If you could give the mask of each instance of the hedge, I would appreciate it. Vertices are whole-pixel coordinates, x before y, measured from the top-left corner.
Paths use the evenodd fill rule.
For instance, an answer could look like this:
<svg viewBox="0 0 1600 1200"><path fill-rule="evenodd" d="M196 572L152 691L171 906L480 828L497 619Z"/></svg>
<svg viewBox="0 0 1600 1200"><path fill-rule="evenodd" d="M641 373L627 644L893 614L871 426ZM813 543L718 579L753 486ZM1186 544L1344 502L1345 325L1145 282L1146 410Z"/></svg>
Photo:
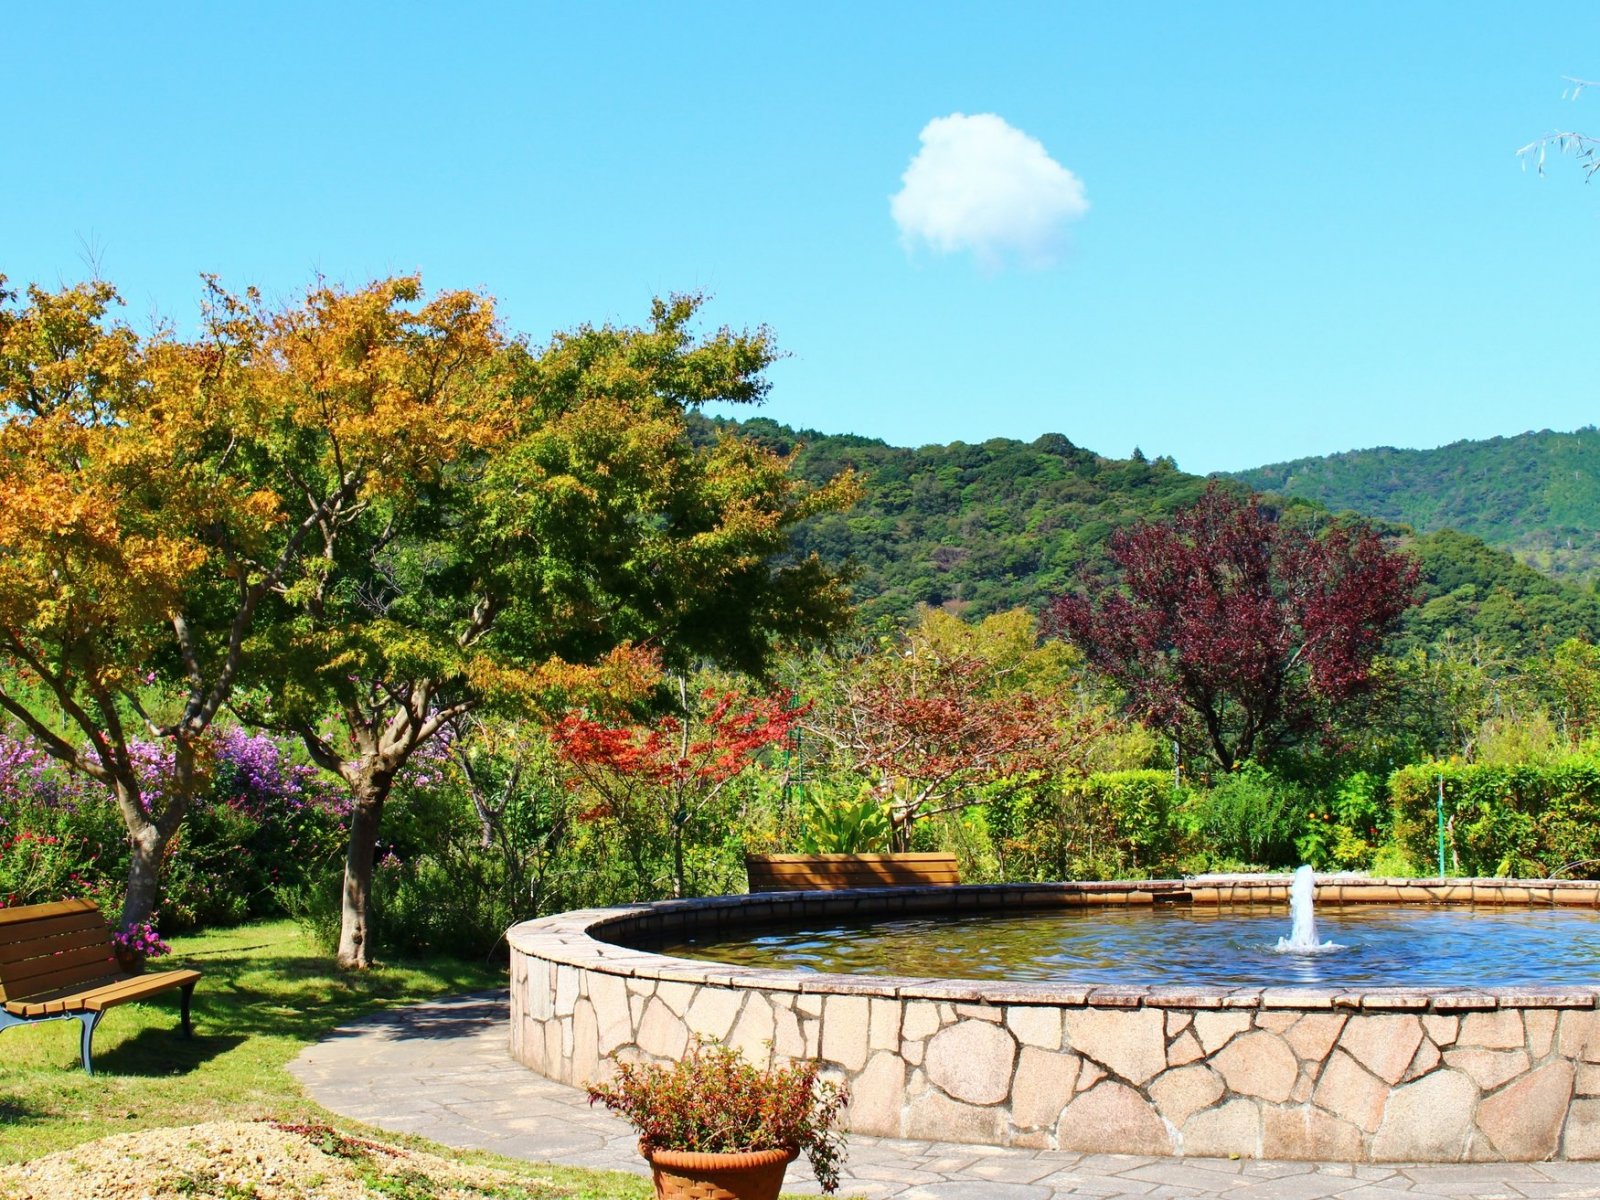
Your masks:
<svg viewBox="0 0 1600 1200"><path fill-rule="evenodd" d="M1455 763L1425 763L1399 769L1390 776L1389 788L1394 808L1394 839L1418 864L1437 862L1436 799L1439 779L1443 777L1447 873L1466 876L1545 875L1587 863L1577 874L1594 875L1594 860L1600 860L1600 759L1577 756L1548 765L1484 766Z"/></svg>

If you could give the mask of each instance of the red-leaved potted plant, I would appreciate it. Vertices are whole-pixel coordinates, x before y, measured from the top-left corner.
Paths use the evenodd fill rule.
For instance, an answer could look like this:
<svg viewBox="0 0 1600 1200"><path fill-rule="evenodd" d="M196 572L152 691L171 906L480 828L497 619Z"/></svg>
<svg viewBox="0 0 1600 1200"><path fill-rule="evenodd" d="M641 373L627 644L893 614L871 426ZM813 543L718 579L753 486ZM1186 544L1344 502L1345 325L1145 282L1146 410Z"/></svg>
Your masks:
<svg viewBox="0 0 1600 1200"><path fill-rule="evenodd" d="M805 1061L770 1070L756 1067L731 1048L713 1043L697 1043L685 1058L669 1064L619 1063L613 1083L590 1086L588 1098L623 1116L641 1132L640 1149L651 1165L657 1198L667 1200L776 1200L788 1163L805 1152L824 1192L837 1189L845 1145L836 1121L849 1096L846 1087L820 1079L818 1063Z"/></svg>

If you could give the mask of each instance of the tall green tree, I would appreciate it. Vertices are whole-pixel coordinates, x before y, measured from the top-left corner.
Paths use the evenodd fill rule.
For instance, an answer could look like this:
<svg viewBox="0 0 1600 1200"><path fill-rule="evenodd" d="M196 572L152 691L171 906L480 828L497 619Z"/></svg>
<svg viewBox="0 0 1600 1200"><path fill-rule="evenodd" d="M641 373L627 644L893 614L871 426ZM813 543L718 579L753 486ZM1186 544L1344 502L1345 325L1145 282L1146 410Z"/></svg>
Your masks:
<svg viewBox="0 0 1600 1200"><path fill-rule="evenodd" d="M298 732L316 762L345 781L352 802L338 958L347 967L369 966L376 951L369 934L375 850L394 777L418 749L466 714L567 701L594 684L635 684L644 654L674 667L705 659L762 675L779 640L826 636L844 621L848 602L837 577L814 559L788 555L787 532L798 520L850 500L850 481L809 488L791 477L788 459L732 435L698 444L688 431L687 414L707 402L756 403L775 351L767 331L694 334L695 298L657 302L645 328L581 327L535 349L498 331L483 300L442 298L423 305L417 281L405 279L351 294L325 290L273 332L285 388L327 419L308 428L296 474L319 487L339 478L359 479L360 510L319 529L318 556L303 586L283 589L277 620L260 640L261 666L247 711L251 720ZM458 337L446 314L470 321L472 335Z"/></svg>
<svg viewBox="0 0 1600 1200"><path fill-rule="evenodd" d="M1558 646L1548 659L1535 665L1533 672L1539 692L1550 708L1564 737L1570 745L1577 746L1600 731L1600 648L1579 639L1571 639Z"/></svg>

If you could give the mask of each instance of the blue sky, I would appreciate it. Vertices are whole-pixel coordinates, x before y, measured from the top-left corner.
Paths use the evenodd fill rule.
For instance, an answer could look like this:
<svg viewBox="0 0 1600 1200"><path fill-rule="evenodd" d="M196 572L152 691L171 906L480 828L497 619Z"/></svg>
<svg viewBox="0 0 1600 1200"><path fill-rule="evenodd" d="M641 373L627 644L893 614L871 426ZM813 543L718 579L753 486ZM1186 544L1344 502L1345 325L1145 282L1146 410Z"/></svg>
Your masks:
<svg viewBox="0 0 1600 1200"><path fill-rule="evenodd" d="M770 325L791 356L777 367L766 414L792 424L910 444L1061 433L1104 454L1172 454L1183 468L1208 472L1375 444L1411 446L1592 423L1599 191L1567 160L1541 178L1518 169L1515 148L1561 125L1600 133L1600 90L1565 102L1562 75L1600 77L1600 5L1274 3L941 4L149 5L18 6L0 36L14 114L0 168L0 269L16 283L81 278L88 246L135 313L192 319L202 270L289 297L316 272L350 283L420 269L430 287L478 286L496 296L507 324L538 339L579 321L639 321L654 293L706 290L714 323ZM928 171L909 242L889 207L931 121L992 113L1004 124L932 127L1004 134L997 151ZM987 173L1040 168L981 212L977 234L951 187L977 186L983 208ZM955 204L954 234L933 245L924 234Z"/></svg>

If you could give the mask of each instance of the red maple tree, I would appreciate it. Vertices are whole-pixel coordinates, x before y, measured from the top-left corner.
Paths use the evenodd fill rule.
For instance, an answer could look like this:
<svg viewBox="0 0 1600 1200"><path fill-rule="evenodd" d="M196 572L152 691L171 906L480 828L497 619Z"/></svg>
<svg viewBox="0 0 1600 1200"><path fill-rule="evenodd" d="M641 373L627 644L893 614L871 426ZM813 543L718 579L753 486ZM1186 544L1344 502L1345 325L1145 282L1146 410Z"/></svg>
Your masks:
<svg viewBox="0 0 1600 1200"><path fill-rule="evenodd" d="M1121 568L1120 587L1095 599L1083 594L1059 598L1046 613L1046 627L1078 644L1090 662L1121 686L1135 715L1172 735L1186 751L1214 759L1224 770L1270 752L1315 729L1336 706L1371 688L1370 665L1385 636L1415 599L1416 567L1408 558L1388 550L1367 526L1334 522L1319 535L1305 525L1284 521L1253 498L1242 500L1213 482L1194 505L1161 522L1145 523L1113 536L1110 553Z"/></svg>
<svg viewBox="0 0 1600 1200"><path fill-rule="evenodd" d="M891 847L896 851L910 850L913 825L920 819L965 808L982 800L981 788L1005 780L1081 772L1085 747L1105 727L1098 715L1074 710L1057 696L1003 686L1005 671L978 655L948 652L929 644L914 643L902 651L863 656L847 672L836 695L823 705L806 727L829 743L851 769L871 781L889 809Z"/></svg>
<svg viewBox="0 0 1600 1200"><path fill-rule="evenodd" d="M552 728L552 740L561 759L573 771L572 784L589 786L601 800L583 815L590 820L613 818L623 822L665 818L673 859L672 895L681 896L687 892L684 852L685 827L767 748L786 739L805 709L792 705L787 692L762 697L708 688L700 693L701 712L691 714L687 689L679 689L683 714L666 714L649 723L608 722L577 711L569 712Z"/></svg>

